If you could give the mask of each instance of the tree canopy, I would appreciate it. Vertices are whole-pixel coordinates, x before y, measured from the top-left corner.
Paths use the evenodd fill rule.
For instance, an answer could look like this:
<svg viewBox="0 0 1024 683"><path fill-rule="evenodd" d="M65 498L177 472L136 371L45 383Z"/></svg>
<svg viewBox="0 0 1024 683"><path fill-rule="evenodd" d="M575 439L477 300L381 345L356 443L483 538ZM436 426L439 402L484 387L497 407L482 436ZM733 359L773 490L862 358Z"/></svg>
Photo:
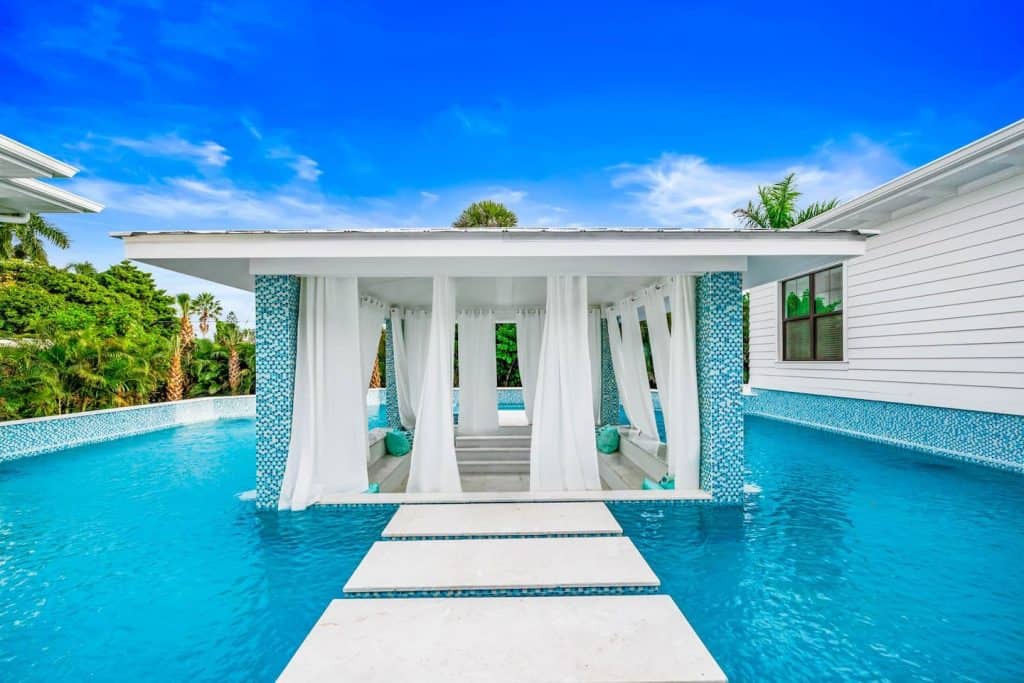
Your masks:
<svg viewBox="0 0 1024 683"><path fill-rule="evenodd" d="M515 227L518 221L516 214L501 203L490 200L483 200L470 204L453 223L453 227L461 228L484 227Z"/></svg>
<svg viewBox="0 0 1024 683"><path fill-rule="evenodd" d="M840 201L834 198L823 202L815 202L802 209L797 209L797 199L803 194L796 189L795 173L790 173L782 180L769 186L759 186L757 190L758 202L748 202L747 207L734 210L733 214L740 219L744 227L777 230L786 229L810 219L836 207Z"/></svg>

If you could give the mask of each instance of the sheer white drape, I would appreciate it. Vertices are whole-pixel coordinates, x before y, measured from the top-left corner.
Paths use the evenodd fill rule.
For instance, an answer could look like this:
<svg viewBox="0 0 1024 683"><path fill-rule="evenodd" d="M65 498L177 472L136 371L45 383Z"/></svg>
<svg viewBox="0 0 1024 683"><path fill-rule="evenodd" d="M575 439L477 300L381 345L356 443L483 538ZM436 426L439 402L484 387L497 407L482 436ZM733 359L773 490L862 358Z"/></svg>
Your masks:
<svg viewBox="0 0 1024 683"><path fill-rule="evenodd" d="M404 311L392 308L391 314L396 386L398 397L400 419L404 427L412 430L416 425L416 412L422 389L422 382L430 323L430 313L426 311Z"/></svg>
<svg viewBox="0 0 1024 683"><path fill-rule="evenodd" d="M527 421L532 424L532 413L536 388L537 375L541 344L544 328L544 309L518 309L514 313L516 327L517 357L521 380L524 405Z"/></svg>
<svg viewBox="0 0 1024 683"><path fill-rule="evenodd" d="M454 444L454 428L452 406L454 333L455 327L455 298L453 284L448 276L433 276L432 308L421 393L417 409L417 429L414 440L407 488L407 492L461 492L461 486ZM408 352L409 338L407 333L406 342Z"/></svg>
<svg viewBox="0 0 1024 683"><path fill-rule="evenodd" d="M590 359L587 345L579 343L588 336L587 281L586 276L548 276L547 281L546 317L538 366L530 460L530 491L598 490L600 485L591 406L587 398L592 395Z"/></svg>
<svg viewBox="0 0 1024 683"><path fill-rule="evenodd" d="M359 313L360 361L364 379L364 389L368 389L378 351L386 309L381 303L373 299L364 297L360 300Z"/></svg>
<svg viewBox="0 0 1024 683"><path fill-rule="evenodd" d="M635 304L627 300L617 307L610 307L605 310L605 315L614 372L623 406L632 425L647 437L658 438L644 355L637 311ZM618 318L621 314L621 332Z"/></svg>
<svg viewBox="0 0 1024 683"><path fill-rule="evenodd" d="M666 408L671 399L673 383L670 379L670 338L665 297L667 293L663 286L659 285L643 290L638 297L640 303L644 306L650 342L651 352L655 375L663 412L663 416L667 416Z"/></svg>
<svg viewBox="0 0 1024 683"><path fill-rule="evenodd" d="M492 309L465 310L458 314L459 400L459 432L463 434L495 434L498 429L496 351L496 339L495 316Z"/></svg>
<svg viewBox="0 0 1024 683"><path fill-rule="evenodd" d="M669 279L669 291L672 320L670 345L669 381L671 401L667 409L663 405L668 453L669 472L675 476L676 488L695 489L699 487L700 453L701 444L699 407L696 368L696 301L695 280L693 276L677 276Z"/></svg>
<svg viewBox="0 0 1024 683"><path fill-rule="evenodd" d="M302 510L328 494L363 492L368 487L366 398L368 379L364 382L361 364L359 295L356 278L305 277L301 280L291 438L278 509Z"/></svg>
<svg viewBox="0 0 1024 683"><path fill-rule="evenodd" d="M600 333L601 313L599 309L591 309L588 313L588 346L590 357L593 407L593 417L595 425L600 423L601 395L601 337Z"/></svg>

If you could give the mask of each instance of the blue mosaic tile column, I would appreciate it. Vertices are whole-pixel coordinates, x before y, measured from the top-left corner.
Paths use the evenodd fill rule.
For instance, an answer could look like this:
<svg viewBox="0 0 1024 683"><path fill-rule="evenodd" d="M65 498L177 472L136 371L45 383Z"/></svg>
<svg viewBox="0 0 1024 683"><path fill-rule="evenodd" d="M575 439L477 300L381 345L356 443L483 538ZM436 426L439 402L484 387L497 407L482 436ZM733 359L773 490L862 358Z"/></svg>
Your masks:
<svg viewBox="0 0 1024 683"><path fill-rule="evenodd" d="M602 317L600 327L601 349L601 388L600 421L602 425L610 424L615 425L620 423L620 400L612 362L606 319Z"/></svg>
<svg viewBox="0 0 1024 683"><path fill-rule="evenodd" d="M702 489L711 492L714 502L741 505L743 497L744 455L742 405L742 274L735 272L719 272L698 277L696 283L696 301L697 374L701 433L701 460L700 483Z"/></svg>
<svg viewBox="0 0 1024 683"><path fill-rule="evenodd" d="M402 429L399 409L398 405L397 386L395 374L394 351L392 329L392 322L390 315L385 321L385 341L386 359L385 380L386 384L385 393L385 410L388 427L394 429Z"/></svg>
<svg viewBox="0 0 1024 683"><path fill-rule="evenodd" d="M290 438L296 350L296 336L299 301L299 279L293 276L257 275L255 279L256 338L256 439L257 443L256 462L257 509L276 509L287 457Z"/></svg>

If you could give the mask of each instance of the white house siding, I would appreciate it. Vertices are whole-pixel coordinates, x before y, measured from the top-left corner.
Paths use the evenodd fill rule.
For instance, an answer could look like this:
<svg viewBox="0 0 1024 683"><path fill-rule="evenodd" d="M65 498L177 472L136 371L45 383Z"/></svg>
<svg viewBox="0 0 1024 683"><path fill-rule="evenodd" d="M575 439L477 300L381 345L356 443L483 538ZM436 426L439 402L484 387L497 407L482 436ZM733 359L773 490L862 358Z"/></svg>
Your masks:
<svg viewBox="0 0 1024 683"><path fill-rule="evenodd" d="M846 361L842 363L782 363L780 359L778 283L750 290L750 384L756 388L1024 415L1024 178L1022 174L958 195L943 202L876 226L882 233L869 240L866 254L846 263Z"/></svg>

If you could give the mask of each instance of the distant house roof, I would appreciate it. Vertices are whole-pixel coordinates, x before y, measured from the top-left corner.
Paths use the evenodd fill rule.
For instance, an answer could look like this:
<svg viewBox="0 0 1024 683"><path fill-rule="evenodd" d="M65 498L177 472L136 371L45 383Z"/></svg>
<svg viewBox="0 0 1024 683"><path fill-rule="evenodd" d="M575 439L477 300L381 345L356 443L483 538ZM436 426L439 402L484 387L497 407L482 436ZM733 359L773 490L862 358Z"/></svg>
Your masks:
<svg viewBox="0 0 1024 683"><path fill-rule="evenodd" d="M80 213L102 211L103 205L37 180L38 177L70 178L78 172L76 168L5 136L0 135L0 222L23 222L29 213Z"/></svg>
<svg viewBox="0 0 1024 683"><path fill-rule="evenodd" d="M817 217L800 224L801 228L816 230L875 228L899 216L922 209L968 191L1024 172L1024 118L1014 123L896 178Z"/></svg>

